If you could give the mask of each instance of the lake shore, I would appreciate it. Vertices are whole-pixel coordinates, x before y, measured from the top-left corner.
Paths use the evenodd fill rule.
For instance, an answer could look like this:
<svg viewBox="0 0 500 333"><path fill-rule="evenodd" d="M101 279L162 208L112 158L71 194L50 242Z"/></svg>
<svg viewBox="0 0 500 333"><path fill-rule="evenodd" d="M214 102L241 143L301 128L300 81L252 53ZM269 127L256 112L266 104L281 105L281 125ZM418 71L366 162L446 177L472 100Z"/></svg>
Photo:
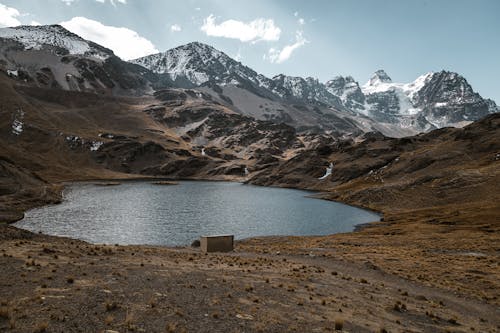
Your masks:
<svg viewBox="0 0 500 333"><path fill-rule="evenodd" d="M167 246L188 246L201 235L231 233L238 239L260 236L291 235L303 236L308 235L326 235L353 231L356 225L379 220L379 214L329 200L320 200L317 196L322 193L291 189L256 186L239 182L215 181L182 181L174 183L179 186L158 187L156 182L140 180L124 181L99 181L68 183L64 191L64 197L60 204L41 207L28 212L23 220L14 226L38 233L70 237L95 243L145 244ZM147 197L147 201L135 199ZM231 212L227 212L227 207L231 207Z"/></svg>
<svg viewBox="0 0 500 333"><path fill-rule="evenodd" d="M237 241L235 253L203 255L195 249L134 246L92 245L81 241L35 234L4 225L0 234L0 261L5 268L0 275L2 306L1 327L21 332L33 330L46 323L54 330L71 327L109 329L121 332L132 330L183 332L202 327L207 330L262 331L304 330L325 331L333 330L336 321L344 321L344 330L353 332L394 331L468 331L472 328L481 331L496 331L499 326L499 300L498 235L494 232L484 232L484 225L475 223L487 211L495 211L495 207L473 205L455 224L439 223L439 217L450 215L441 208L402 212L394 212L388 207L383 210L384 221L371 224L357 232L317 237L263 237ZM78 315L83 307L88 315L82 319ZM436 222L426 222L432 217Z"/></svg>

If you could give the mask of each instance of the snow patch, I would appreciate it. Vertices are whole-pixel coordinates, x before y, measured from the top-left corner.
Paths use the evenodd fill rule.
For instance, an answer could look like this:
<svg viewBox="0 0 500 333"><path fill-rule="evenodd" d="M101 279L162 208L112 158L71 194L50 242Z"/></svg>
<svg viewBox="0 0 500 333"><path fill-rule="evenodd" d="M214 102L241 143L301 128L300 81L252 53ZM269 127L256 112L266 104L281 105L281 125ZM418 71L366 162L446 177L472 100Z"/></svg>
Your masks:
<svg viewBox="0 0 500 333"><path fill-rule="evenodd" d="M88 41L68 31L62 27L57 25L53 25L49 26L20 26L12 28L0 28L0 38L9 38L22 44L26 50L41 50L45 45L59 47L68 50L69 54L76 55L87 55L102 60L107 59L109 55L90 46Z"/></svg>
<svg viewBox="0 0 500 333"><path fill-rule="evenodd" d="M446 102L438 102L434 104L434 107L440 108L438 107L444 107L448 106L448 103Z"/></svg>
<svg viewBox="0 0 500 333"><path fill-rule="evenodd" d="M24 117L24 113L22 109L19 109L16 113L14 117L13 121L11 125L11 133L17 136L21 134L23 131L24 125L23 121Z"/></svg>
<svg viewBox="0 0 500 333"><path fill-rule="evenodd" d="M93 141L91 142L90 151L95 151L99 150L99 149L104 143L105 142L97 141Z"/></svg>
<svg viewBox="0 0 500 333"><path fill-rule="evenodd" d="M322 177L318 178L319 180L323 180L330 176L332 173L333 167L333 163L331 163L330 162L329 167L326 168L326 172L325 173Z"/></svg>
<svg viewBox="0 0 500 333"><path fill-rule="evenodd" d="M18 70L7 70L7 74L10 76L18 77L19 73L18 74Z"/></svg>
<svg viewBox="0 0 500 333"><path fill-rule="evenodd" d="M415 115L422 111L414 106L414 102L417 97L419 92L432 77L434 73L429 71L429 73L422 75L412 82L407 84L401 83L383 82L379 80L372 81L371 80L361 87L363 94L367 95L374 94L381 94L386 93L391 94L395 94L399 103L399 115ZM365 103L365 108L370 111L370 104Z"/></svg>

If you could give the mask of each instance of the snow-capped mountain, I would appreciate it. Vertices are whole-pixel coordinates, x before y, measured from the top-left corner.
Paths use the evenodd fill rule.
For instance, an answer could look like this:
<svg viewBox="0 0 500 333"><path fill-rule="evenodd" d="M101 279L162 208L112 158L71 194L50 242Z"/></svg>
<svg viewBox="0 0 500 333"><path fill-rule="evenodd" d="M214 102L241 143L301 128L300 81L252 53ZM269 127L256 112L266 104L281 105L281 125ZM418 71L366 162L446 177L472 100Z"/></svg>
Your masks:
<svg viewBox="0 0 500 333"><path fill-rule="evenodd" d="M130 61L144 67L158 74L165 74L178 86L189 88L200 86L211 86L216 85L220 87L231 85L243 87L258 94L277 99L326 103L332 105L339 102L338 98L327 91L324 85L314 78L305 78L279 75L270 79L237 61L211 46L198 42L194 42L159 53L147 56Z"/></svg>
<svg viewBox="0 0 500 333"><path fill-rule="evenodd" d="M310 77L306 78L288 76L281 74L270 79L245 66L210 46L197 42L191 43L157 54L137 59L132 61L149 69L156 73L168 75L177 85L191 87L207 86L213 88L219 98L234 105L240 112L254 116L281 121L310 118L313 111L303 109L309 115L298 115L296 110L290 110L290 105L296 106L300 104L323 108L319 113L325 113L324 107L347 112L362 117L367 117L385 126L396 127L414 133L446 126L462 126L469 122L499 110L493 101L483 99L479 94L475 93L465 79L458 74L444 71L424 74L411 83L394 83L385 71L378 69L363 87L351 76L344 77L338 76L324 83ZM326 119L325 116L310 121L322 123L321 118ZM257 108L266 110L261 112L255 112ZM267 104L262 98L270 100Z"/></svg>
<svg viewBox="0 0 500 333"><path fill-rule="evenodd" d="M11 28L0 28L0 68L12 78L46 88L57 88L67 90L96 92L108 94L133 93L139 94L150 90L152 76L148 70L142 67L125 62L115 56L112 51L93 42L86 40L58 25L48 25L46 26L22 26Z"/></svg>
<svg viewBox="0 0 500 333"><path fill-rule="evenodd" d="M81 55L103 60L113 55L112 51L90 41L85 40L77 35L72 33L59 25L49 25L45 26L21 26L9 28L0 28L0 38L13 40L23 45L25 50L41 50L45 48L55 49L55 51L62 55Z"/></svg>
<svg viewBox="0 0 500 333"><path fill-rule="evenodd" d="M257 119L284 122L301 130L328 131L341 135L356 135L369 131L379 131L392 136L404 136L445 126L461 126L499 110L494 102L483 98L477 94L462 76L451 72L428 73L409 83L394 83L384 70L377 71L363 87L351 76L338 76L324 83L310 77L305 78L280 75L270 78L260 74L211 46L197 42L190 43L164 52L125 62L114 55L112 51L76 35L58 25L45 26L24 26L0 29L0 70L14 79L33 84L40 87L111 94L134 94L139 95L167 87L195 88L237 112Z"/></svg>
<svg viewBox="0 0 500 333"><path fill-rule="evenodd" d="M327 91L336 96L340 98L342 104L346 107L353 110L364 110L365 96L361 90L358 83L350 76L344 77L338 76L328 81L325 84Z"/></svg>
<svg viewBox="0 0 500 333"><path fill-rule="evenodd" d="M194 87L202 85L215 84L220 85L250 83L258 86L268 86L270 81L269 79L228 56L224 53L208 45L197 42L194 42L174 48L162 53L155 54L129 61L131 62L140 65L158 74L165 74L169 76L172 81L178 85L186 87Z"/></svg>
<svg viewBox="0 0 500 333"><path fill-rule="evenodd" d="M423 131L448 126L460 126L483 117L498 110L495 104L484 99L472 89L465 78L456 73L446 71L430 72L419 77L415 81L408 83L393 83L390 77L382 70L378 70L361 89L366 98L364 108L358 109L364 114L378 121L392 123L400 123L404 126L411 126Z"/></svg>
<svg viewBox="0 0 500 333"><path fill-rule="evenodd" d="M310 77L305 78L288 76L281 74L272 78L272 83L270 87L271 91L286 100L306 101L309 103L313 103L318 102L333 106L340 106L342 103L338 96L335 95L328 91L324 84L320 83L317 79Z"/></svg>

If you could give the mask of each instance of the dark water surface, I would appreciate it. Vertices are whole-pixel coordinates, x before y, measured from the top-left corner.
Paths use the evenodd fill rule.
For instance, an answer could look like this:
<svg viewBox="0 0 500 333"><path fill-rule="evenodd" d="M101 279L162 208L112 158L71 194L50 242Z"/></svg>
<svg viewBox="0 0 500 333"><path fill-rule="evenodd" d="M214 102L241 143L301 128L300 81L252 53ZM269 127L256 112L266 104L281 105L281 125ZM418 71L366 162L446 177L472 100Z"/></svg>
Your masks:
<svg viewBox="0 0 500 333"><path fill-rule="evenodd" d="M237 239L255 236L274 235L322 235L352 231L355 225L379 220L379 216L375 213L338 203L305 197L313 193L307 191L261 187L230 182L183 181L176 185L156 185L143 181L134 181L115 186L97 186L93 184L76 184L68 186L64 194L64 200L61 204L34 209L27 212L24 219L14 225L18 227L46 234L71 237L95 243L169 245L188 245L201 235L222 234L234 234Z"/></svg>

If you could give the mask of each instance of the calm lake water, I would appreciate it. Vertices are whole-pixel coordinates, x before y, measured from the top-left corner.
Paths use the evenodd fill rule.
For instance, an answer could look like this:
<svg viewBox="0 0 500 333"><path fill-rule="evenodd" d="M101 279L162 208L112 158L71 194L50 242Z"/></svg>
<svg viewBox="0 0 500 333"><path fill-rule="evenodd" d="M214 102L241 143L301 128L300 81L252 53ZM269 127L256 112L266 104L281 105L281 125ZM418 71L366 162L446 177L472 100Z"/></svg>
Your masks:
<svg viewBox="0 0 500 333"><path fill-rule="evenodd" d="M66 188L62 204L48 206L28 211L24 219L14 225L18 227L51 235L66 236L96 243L124 244L179 245L188 245L201 235L222 234L234 234L237 239L255 236L274 235L322 235L352 231L355 225L379 220L379 216L375 213L338 203L305 197L313 193L307 191L261 187L230 182L183 181L174 186L154 185L149 182L132 181L116 186L97 186L93 184L74 184Z"/></svg>

